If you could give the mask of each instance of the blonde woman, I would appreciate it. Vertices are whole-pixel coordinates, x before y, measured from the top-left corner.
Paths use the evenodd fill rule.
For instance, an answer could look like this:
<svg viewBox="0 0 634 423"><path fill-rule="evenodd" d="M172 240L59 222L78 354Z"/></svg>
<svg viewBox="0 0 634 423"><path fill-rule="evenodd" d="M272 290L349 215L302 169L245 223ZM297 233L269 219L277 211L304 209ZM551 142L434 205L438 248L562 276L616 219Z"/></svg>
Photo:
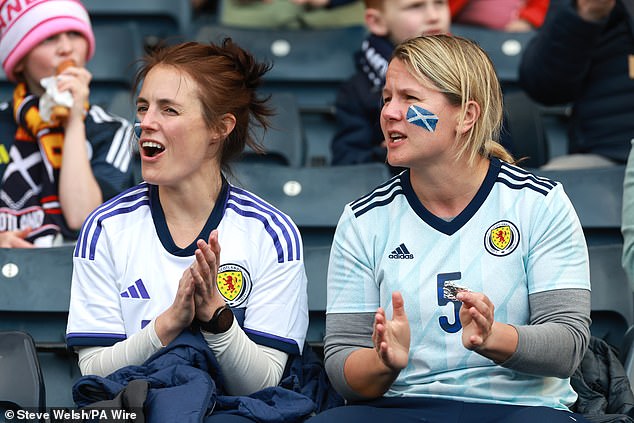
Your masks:
<svg viewBox="0 0 634 423"><path fill-rule="evenodd" d="M502 95L492 64L486 54L473 42L457 37L439 35L413 38L397 46L387 71L380 123L386 140L388 164L408 169L344 208L333 243L329 268L325 362L329 377L350 405L320 413L316 421L374 422L386 420L440 422L554 422L587 421L568 409L577 399L568 379L581 361L589 339L590 289L587 249L580 223L560 183L534 176L513 164L513 158L496 142L502 118Z"/></svg>

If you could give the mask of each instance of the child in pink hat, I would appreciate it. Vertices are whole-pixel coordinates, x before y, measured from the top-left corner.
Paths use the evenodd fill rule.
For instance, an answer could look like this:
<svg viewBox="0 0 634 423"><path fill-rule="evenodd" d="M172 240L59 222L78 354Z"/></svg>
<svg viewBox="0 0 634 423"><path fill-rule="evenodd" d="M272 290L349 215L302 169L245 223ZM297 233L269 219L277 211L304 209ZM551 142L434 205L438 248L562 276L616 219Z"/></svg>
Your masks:
<svg viewBox="0 0 634 423"><path fill-rule="evenodd" d="M95 52L95 41L88 12L80 2L75 0L0 0L0 59L7 78L16 83L12 98L0 106L0 247L25 247L57 245L65 240L72 240L90 212L105 200L132 184L129 144L125 139L130 133L130 124L124 119L110 115L98 106L89 104L91 74L84 66ZM56 120L50 112L59 104L67 108L65 117ZM62 64L68 65L64 70L59 69Z"/></svg>

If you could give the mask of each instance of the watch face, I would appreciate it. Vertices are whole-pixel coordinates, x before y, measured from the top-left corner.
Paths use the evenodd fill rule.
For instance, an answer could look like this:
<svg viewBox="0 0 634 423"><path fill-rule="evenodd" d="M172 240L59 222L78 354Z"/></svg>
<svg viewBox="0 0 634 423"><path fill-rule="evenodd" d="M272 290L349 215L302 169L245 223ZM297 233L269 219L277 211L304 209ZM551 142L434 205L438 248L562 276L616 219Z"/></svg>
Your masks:
<svg viewBox="0 0 634 423"><path fill-rule="evenodd" d="M227 331L232 326L234 314L228 304L217 309L214 313L213 317L209 321L205 322L199 321L198 324L201 329L207 332L215 334L223 333Z"/></svg>
<svg viewBox="0 0 634 423"><path fill-rule="evenodd" d="M217 315L217 319L214 323L215 329L216 329L215 333L223 333L227 331L232 326L234 316L232 310L227 306L222 309L220 313Z"/></svg>

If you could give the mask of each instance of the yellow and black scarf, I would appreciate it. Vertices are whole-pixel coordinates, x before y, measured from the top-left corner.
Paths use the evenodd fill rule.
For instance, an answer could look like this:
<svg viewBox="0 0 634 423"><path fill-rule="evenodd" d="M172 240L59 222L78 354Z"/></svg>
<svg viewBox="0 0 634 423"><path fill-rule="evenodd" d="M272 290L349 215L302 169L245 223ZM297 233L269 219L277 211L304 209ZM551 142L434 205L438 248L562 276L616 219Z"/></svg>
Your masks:
<svg viewBox="0 0 634 423"><path fill-rule="evenodd" d="M48 122L43 121L39 113L39 97L28 93L25 83L19 83L14 90L13 99L13 114L18 127L15 137L16 141L35 142L39 144L42 154L50 179L54 178L53 173L53 169L59 169L61 165L64 139L64 128L60 126L55 126Z"/></svg>

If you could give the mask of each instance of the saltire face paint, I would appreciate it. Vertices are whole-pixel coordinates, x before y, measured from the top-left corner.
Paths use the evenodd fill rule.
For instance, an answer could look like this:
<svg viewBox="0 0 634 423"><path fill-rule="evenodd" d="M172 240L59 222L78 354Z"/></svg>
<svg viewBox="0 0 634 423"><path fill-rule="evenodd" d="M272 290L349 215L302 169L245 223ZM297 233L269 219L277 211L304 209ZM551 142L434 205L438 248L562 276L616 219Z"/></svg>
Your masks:
<svg viewBox="0 0 634 423"><path fill-rule="evenodd" d="M427 110L419 106L415 105L411 105L408 109L406 117L408 122L426 129L431 132L434 132L438 121L438 116Z"/></svg>

